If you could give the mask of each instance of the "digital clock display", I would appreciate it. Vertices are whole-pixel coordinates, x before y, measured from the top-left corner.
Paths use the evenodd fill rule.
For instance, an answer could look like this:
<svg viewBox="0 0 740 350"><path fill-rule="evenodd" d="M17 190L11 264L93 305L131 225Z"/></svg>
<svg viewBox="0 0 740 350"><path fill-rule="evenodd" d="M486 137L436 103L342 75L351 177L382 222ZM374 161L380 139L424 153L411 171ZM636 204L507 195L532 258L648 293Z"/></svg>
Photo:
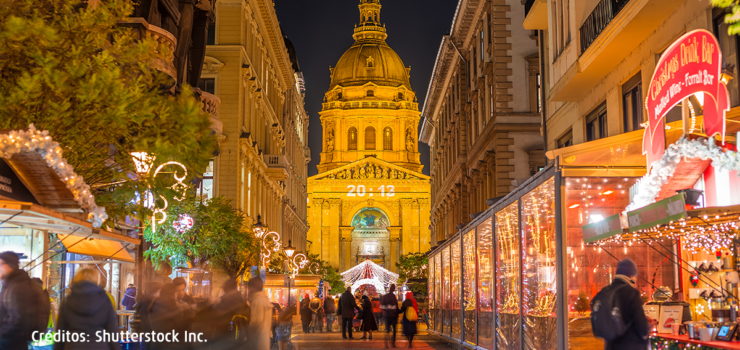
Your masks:
<svg viewBox="0 0 740 350"><path fill-rule="evenodd" d="M367 188L363 185L348 185L347 187L348 191L347 196L350 197L364 197L367 193L371 198L374 193L374 188ZM391 197L395 196L395 187L392 185L380 185L377 189L380 193L380 197Z"/></svg>

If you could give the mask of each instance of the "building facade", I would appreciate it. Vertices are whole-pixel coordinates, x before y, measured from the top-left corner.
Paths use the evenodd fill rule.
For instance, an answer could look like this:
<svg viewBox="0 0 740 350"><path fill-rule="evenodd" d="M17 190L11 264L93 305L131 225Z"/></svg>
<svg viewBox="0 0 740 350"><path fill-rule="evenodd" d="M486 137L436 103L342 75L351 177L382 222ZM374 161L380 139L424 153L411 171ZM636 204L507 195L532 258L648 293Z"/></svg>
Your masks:
<svg viewBox="0 0 740 350"><path fill-rule="evenodd" d="M331 85L325 94L321 117L323 129L323 144L318 174L308 179L309 210L308 210L310 251L341 271L347 269L368 258L394 271L399 256L407 253L426 252L429 248L429 218L430 190L429 177L422 174L417 141L417 129L420 118L417 99L409 81L410 68L406 67L399 56L385 42L387 34L380 20L381 4L376 0L360 0L360 23L354 29L354 44L345 52L331 72Z"/></svg>
<svg viewBox="0 0 740 350"><path fill-rule="evenodd" d="M232 199L236 208L246 214L248 226L255 223L258 215L268 228L281 234L284 245L290 240L298 250L305 251L307 227L306 216L306 190L307 164L310 158L307 144L308 116L304 108L304 84L293 45L282 34L272 2L265 0L235 1L218 1L215 9L216 19L208 44L199 86L203 90L211 92L221 98L219 115L224 127L219 154L214 158L212 170L204 174L209 178L200 189L205 196L222 195Z"/></svg>
<svg viewBox="0 0 740 350"><path fill-rule="evenodd" d="M431 218L433 243L444 240L457 231L458 225L466 223L492 203L489 199L505 195L546 165L540 126L541 120L539 52L537 32L523 29L518 23L524 18L524 12L518 1L502 0L487 1L477 0L460 0L449 35L443 36L422 113L424 119L420 140L430 145L432 188Z"/></svg>

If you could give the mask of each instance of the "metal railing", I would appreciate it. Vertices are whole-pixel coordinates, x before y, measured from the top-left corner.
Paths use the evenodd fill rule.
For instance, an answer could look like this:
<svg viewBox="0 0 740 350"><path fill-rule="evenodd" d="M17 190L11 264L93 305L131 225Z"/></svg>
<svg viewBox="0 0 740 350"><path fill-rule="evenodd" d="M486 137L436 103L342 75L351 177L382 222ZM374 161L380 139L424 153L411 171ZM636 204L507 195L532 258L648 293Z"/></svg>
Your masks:
<svg viewBox="0 0 740 350"><path fill-rule="evenodd" d="M580 28L581 53L585 52L607 26L629 1L630 0L601 0L593 11L584 22Z"/></svg>

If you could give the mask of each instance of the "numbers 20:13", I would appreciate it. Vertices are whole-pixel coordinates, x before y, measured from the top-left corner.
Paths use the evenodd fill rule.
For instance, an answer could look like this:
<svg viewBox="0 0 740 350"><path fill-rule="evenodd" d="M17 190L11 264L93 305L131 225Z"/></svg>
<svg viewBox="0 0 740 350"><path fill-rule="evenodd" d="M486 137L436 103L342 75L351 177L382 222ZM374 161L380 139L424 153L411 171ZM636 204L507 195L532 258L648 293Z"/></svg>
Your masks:
<svg viewBox="0 0 740 350"><path fill-rule="evenodd" d="M348 191L347 196L352 197L359 196L357 197L362 197L366 195L366 187L363 185L347 185ZM395 187L392 185L382 185L378 187L381 197L393 197L395 194ZM369 188L369 192L371 192L370 196L372 196L373 188Z"/></svg>

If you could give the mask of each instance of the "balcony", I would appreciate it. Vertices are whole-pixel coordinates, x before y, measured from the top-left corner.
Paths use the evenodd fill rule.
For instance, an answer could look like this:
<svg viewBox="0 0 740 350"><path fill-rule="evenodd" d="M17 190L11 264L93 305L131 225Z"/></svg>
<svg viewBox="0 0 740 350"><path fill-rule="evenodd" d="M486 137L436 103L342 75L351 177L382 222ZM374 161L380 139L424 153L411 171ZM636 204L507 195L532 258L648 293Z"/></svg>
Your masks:
<svg viewBox="0 0 740 350"><path fill-rule="evenodd" d="M218 113L221 101L219 97L207 92L201 91L199 89L195 89L195 93L198 99L201 104L201 109L205 112L209 114L211 122L211 129L215 132L217 136L222 135L223 129L223 123L220 121Z"/></svg>
<svg viewBox="0 0 740 350"><path fill-rule="evenodd" d="M285 155L263 155L263 160L268 169L267 172L267 177L274 181L283 181L288 178L290 165Z"/></svg>
<svg viewBox="0 0 740 350"><path fill-rule="evenodd" d="M664 24L666 20L683 2L672 0L600 0L592 12L586 16L579 33L580 45L580 56L555 83L551 90L550 101L578 101L596 86L626 58L630 55L659 27Z"/></svg>
<svg viewBox="0 0 740 350"><path fill-rule="evenodd" d="M527 30L548 30L548 19L547 0L527 0L524 5L525 7L525 18L522 25Z"/></svg>
<svg viewBox="0 0 740 350"><path fill-rule="evenodd" d="M174 52L177 44L177 40L175 36L169 32L157 26L149 24L144 18L136 17L129 17L118 24L124 27L128 27L138 31L140 38L152 38L158 43L157 48L157 57L151 63L152 67L166 74L172 78L172 87L177 83L177 71L174 60Z"/></svg>

